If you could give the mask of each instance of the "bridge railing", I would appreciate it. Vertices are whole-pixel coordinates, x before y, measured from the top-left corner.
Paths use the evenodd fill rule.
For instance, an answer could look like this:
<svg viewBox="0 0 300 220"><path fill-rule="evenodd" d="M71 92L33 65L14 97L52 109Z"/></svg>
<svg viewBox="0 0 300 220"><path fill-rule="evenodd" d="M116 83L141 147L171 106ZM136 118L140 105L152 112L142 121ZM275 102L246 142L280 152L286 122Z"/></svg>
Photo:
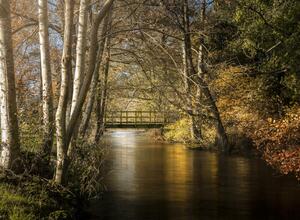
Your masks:
<svg viewBox="0 0 300 220"><path fill-rule="evenodd" d="M108 125L134 125L138 124L139 125L143 124L148 125L163 125L170 122L170 119L167 114L163 112L149 111L107 111L105 117L105 124Z"/></svg>

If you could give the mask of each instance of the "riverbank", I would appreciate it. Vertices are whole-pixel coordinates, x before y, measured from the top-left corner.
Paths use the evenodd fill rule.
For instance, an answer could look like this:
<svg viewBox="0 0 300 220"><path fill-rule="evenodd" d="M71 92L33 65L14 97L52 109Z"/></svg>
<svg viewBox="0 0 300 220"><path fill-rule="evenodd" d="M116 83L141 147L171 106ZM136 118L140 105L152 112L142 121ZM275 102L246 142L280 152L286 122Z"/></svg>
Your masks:
<svg viewBox="0 0 300 220"><path fill-rule="evenodd" d="M79 204L78 199L75 194L74 194L69 190L48 180L35 176L29 176L2 174L0 177L0 219L25 220L50 219L76 219L77 215L79 214L77 208Z"/></svg>
<svg viewBox="0 0 300 220"><path fill-rule="evenodd" d="M269 165L282 174L295 176L300 181L300 107L296 106L287 110L281 118L266 118L266 119L250 113L245 118L246 114L243 115L243 120L231 114L223 114L224 122L226 128L229 144L231 148L231 154L247 156L253 156L261 158ZM163 139L171 142L186 143L188 149L217 151L218 150L214 143L215 143L215 132L213 127L203 127L203 141L200 143L193 143L190 136L190 121L187 119L182 119L174 123L167 126L163 133Z"/></svg>
<svg viewBox="0 0 300 220"><path fill-rule="evenodd" d="M47 169L42 171L38 171L31 166L33 158L37 157L36 152L30 153L26 153L32 155L22 160L24 168L22 174L15 174L8 170L0 174L0 208L0 219L23 220L52 219L50 220L67 219L80 219L83 214L84 206L88 204L89 199L98 195L103 192L103 187L102 179L104 175L104 162L106 158L106 149L100 145L96 145L83 142L78 142L73 156L71 160L67 181L64 186L55 183L52 179L54 168L54 163L48 165Z"/></svg>

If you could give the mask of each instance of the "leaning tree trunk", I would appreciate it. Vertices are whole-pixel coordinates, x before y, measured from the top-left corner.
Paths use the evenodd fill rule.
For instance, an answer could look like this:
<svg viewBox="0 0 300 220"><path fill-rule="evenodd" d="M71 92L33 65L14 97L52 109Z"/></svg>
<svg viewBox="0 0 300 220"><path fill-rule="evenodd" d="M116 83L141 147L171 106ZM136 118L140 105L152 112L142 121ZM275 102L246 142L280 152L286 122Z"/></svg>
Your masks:
<svg viewBox="0 0 300 220"><path fill-rule="evenodd" d="M187 44L183 43L183 51L182 55L183 59L183 70L185 91L187 98L186 104L186 108L188 112L191 123L190 127L190 131L192 140L199 140L201 137L200 133L197 128L196 123L197 123L195 118L193 115L194 112L192 104L191 91L191 77L189 73L189 71L186 53L186 45Z"/></svg>
<svg viewBox="0 0 300 220"><path fill-rule="evenodd" d="M106 0L101 10L98 14L95 21L93 23L90 35L91 40L90 41L92 46L90 48L88 58L88 69L80 90L80 92L68 125L66 127L66 113L68 98L68 84L72 70L71 62L72 50L72 23L74 11L74 1L70 0L65 0L65 16L64 39L64 44L62 60L61 87L58 107L56 115L57 152L57 162L55 180L58 183L65 183L69 162L68 155L72 155L72 152L68 151L68 148L72 139L82 108L86 98L89 87L90 86L95 67L98 44L98 32L99 26L109 10L114 0Z"/></svg>
<svg viewBox="0 0 300 220"><path fill-rule="evenodd" d="M187 95L187 99L186 108L188 109L189 115L191 122L191 128L190 126L191 135L192 139L198 141L202 139L201 131L197 126L197 121L194 115L194 110L192 102L191 93L191 80L193 79L194 75L195 72L193 63L191 59L189 59L192 55L191 45L190 34L190 23L189 14L188 1L184 0L182 9L183 13L183 28L184 32L183 51L183 72L185 79L184 78L185 88L185 92Z"/></svg>
<svg viewBox="0 0 300 220"><path fill-rule="evenodd" d="M82 137L84 137L88 127L92 111L94 104L97 91L97 88L101 86L101 81L99 75L100 67L102 63L104 51L107 44L106 45L107 39L108 23L110 16L111 15L107 15L104 22L102 29L100 38L101 40L97 54L97 62L93 76L93 77L89 94L90 94L87 103L85 110L83 114L82 122L80 132Z"/></svg>
<svg viewBox="0 0 300 220"><path fill-rule="evenodd" d="M107 95L107 91L108 77L110 65L110 43L108 38L107 47L107 54L105 66L104 71L104 79L103 86L102 88L98 88L97 94L96 107L96 113L97 119L96 128L95 139L95 143L97 143L101 140L100 139L104 132L104 125L105 127L104 121L106 105Z"/></svg>
<svg viewBox="0 0 300 220"><path fill-rule="evenodd" d="M221 119L219 111L215 101L209 89L208 84L204 81L202 77L197 77L198 88L199 87L200 88L204 95L206 99L214 118L214 123L216 127L217 134L216 139L216 143L220 150L221 151L225 153L228 153L230 150L229 146L228 141L227 135ZM198 101L200 102L204 101L202 99Z"/></svg>
<svg viewBox="0 0 300 220"><path fill-rule="evenodd" d="M14 162L18 159L20 151L18 122L16 98L14 64L12 42L11 24L10 5L10 0L0 0L0 94L1 104L0 108L1 118L1 145L0 166L5 169L17 169L17 166L14 166Z"/></svg>
<svg viewBox="0 0 300 220"><path fill-rule="evenodd" d="M66 113L68 98L68 85L70 77L72 70L71 58L72 54L72 30L74 11L74 0L65 0L64 16L65 20L64 29L64 43L62 59L61 66L61 84L59 100L58 106L56 114L56 125L57 147L57 160L55 178L55 182L61 184L64 182L65 175L67 167L67 154L66 133Z"/></svg>
<svg viewBox="0 0 300 220"><path fill-rule="evenodd" d="M40 47L41 69L41 74L42 96L43 120L43 141L42 158L46 159L46 163L49 161L53 143L54 127L54 121L53 100L52 81L51 74L50 59L49 36L48 27L49 29L48 18L48 0L38 0L39 36Z"/></svg>
<svg viewBox="0 0 300 220"><path fill-rule="evenodd" d="M70 107L67 111L67 117L66 119L68 124L71 115L75 107L79 94L84 76L85 64L85 59L87 43L87 31L88 9L90 4L90 0L81 0L80 3L78 23L78 30L76 48L75 68L74 75L74 79L70 80L70 85L72 92L69 92L69 97ZM78 122L74 129L74 137L73 137L69 147L68 152L71 152L73 147L75 147L76 143L79 126ZM69 157L71 155L68 153Z"/></svg>
<svg viewBox="0 0 300 220"><path fill-rule="evenodd" d="M206 10L207 4L206 0L202 0L201 11L201 20L202 26L199 40L198 61L198 73L197 75L199 79L198 80L198 87L197 89L198 101L200 104L203 99L201 96L201 90L204 90L205 95L208 100L209 103L215 119L215 124L217 132L216 143L221 151L226 152L230 151L228 141L227 135L222 122L219 111L215 102L208 88L208 86L205 80L207 72L206 65L207 54L206 52L204 36L205 29L206 15Z"/></svg>
<svg viewBox="0 0 300 220"><path fill-rule="evenodd" d="M105 113L107 96L108 84L108 76L110 67L111 51L110 47L111 45L111 36L110 36L112 29L111 31L112 25L112 13L110 13L108 17L108 28L107 33L108 35L106 41L106 47L105 45L106 51L106 56L104 69L103 73L103 82L102 87L98 86L96 93L96 109L95 107L96 113L96 126L95 139L95 143L99 143L100 139L104 132L105 123L104 122Z"/></svg>
<svg viewBox="0 0 300 220"><path fill-rule="evenodd" d="M101 86L101 80L99 76L100 67L102 63L104 51L107 44L107 38L111 37L106 35L108 35L108 23L111 16L108 14L105 18L102 29L100 38L101 42L98 49L97 56L97 62L94 73L90 91L90 95L87 101L87 104L84 112L83 113L82 122L80 132L82 137L84 137L87 129L88 129L89 123L91 116L96 96L97 92L97 91Z"/></svg>
<svg viewBox="0 0 300 220"><path fill-rule="evenodd" d="M200 18L201 26L199 36L199 45L198 56L198 60L197 64L198 70L197 75L198 73L198 77L203 77L201 78L205 79L206 71L206 51L204 43L205 43L204 36L205 27L206 13L206 0L202 0L201 6L200 8L200 12L201 20ZM202 113L202 108L201 103L203 99L201 89L198 85L197 87L196 100L196 110L198 113ZM201 130L202 120L203 119L198 118L198 122L199 130Z"/></svg>
<svg viewBox="0 0 300 220"><path fill-rule="evenodd" d="M73 89L72 99L71 110L71 114L73 113L79 94L82 83L83 77L84 77L85 61L85 56L87 37L86 39L87 33L87 22L88 18L87 15L88 11L88 7L90 3L90 0L81 0L80 3L79 16L78 27L78 31L76 47L76 63L74 76Z"/></svg>
<svg viewBox="0 0 300 220"><path fill-rule="evenodd" d="M98 46L98 32L99 26L102 21L105 17L109 11L114 1L115 0L106 0L102 7L101 11L97 14L95 21L94 21L91 29L90 38L90 45L92 45L89 50L88 59L88 67L79 95L69 122L67 129L67 133L66 144L68 145L70 142L74 133L74 129L77 123L84 103L90 86L95 68Z"/></svg>
<svg viewBox="0 0 300 220"><path fill-rule="evenodd" d="M222 122L218 108L214 99L211 93L208 85L205 80L201 75L200 73L197 73L193 65L192 47L191 42L191 33L188 26L187 30L185 42L187 50L187 54L186 54L188 61L190 65L191 73L194 77L195 75L195 80L197 84L197 89L201 91L203 94L208 104L213 115L217 132L217 144L221 152L227 152L230 150L229 148L227 135ZM185 12L187 11L188 12L188 0L184 0L184 2ZM186 14L186 19L189 20L188 13L184 13ZM199 101L199 103L203 102L203 100L201 96ZM189 21L185 23L189 24Z"/></svg>

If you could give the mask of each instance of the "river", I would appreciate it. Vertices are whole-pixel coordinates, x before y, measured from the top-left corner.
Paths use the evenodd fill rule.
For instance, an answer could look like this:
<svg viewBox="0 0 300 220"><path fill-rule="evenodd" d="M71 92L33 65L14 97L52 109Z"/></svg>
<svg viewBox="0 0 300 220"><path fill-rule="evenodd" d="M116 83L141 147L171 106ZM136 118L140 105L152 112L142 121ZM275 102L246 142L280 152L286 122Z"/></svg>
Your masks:
<svg viewBox="0 0 300 220"><path fill-rule="evenodd" d="M105 144L110 148L109 161L111 171L104 180L107 190L101 198L92 202L89 211L92 219L107 220L168 220L229 219L271 219L300 219L300 185L293 177L281 176L269 167L261 160L236 156L223 156L216 153L184 149L183 145L156 142L142 131L126 130L114 130L105 135Z"/></svg>

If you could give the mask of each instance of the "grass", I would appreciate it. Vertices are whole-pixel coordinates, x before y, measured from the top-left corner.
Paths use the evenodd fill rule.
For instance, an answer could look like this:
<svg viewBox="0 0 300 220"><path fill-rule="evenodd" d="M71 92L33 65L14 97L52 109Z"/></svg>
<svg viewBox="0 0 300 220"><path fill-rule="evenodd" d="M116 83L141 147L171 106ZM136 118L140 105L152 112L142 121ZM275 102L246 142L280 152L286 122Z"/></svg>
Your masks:
<svg viewBox="0 0 300 220"><path fill-rule="evenodd" d="M74 218L75 197L68 191L37 177L23 177L20 179L12 179L2 175L0 181L0 219L20 220L51 219L69 219Z"/></svg>
<svg viewBox="0 0 300 220"><path fill-rule="evenodd" d="M26 196L22 194L19 190L11 185L7 184L1 184L0 187L0 195L1 193L0 202L0 217L1 219L22 220L31 220L38 219L35 212L39 207L39 202L34 197L30 196Z"/></svg>

